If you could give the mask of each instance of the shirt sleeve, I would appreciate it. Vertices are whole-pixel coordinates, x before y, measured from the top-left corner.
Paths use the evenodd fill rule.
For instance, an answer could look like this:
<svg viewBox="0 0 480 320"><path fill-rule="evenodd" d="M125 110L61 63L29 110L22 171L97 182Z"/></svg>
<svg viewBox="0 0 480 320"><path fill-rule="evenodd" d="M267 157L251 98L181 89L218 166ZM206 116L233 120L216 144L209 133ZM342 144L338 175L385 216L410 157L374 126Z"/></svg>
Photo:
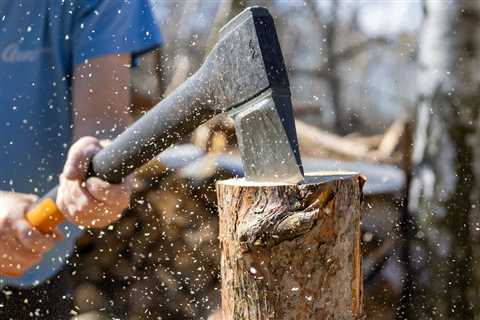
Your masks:
<svg viewBox="0 0 480 320"><path fill-rule="evenodd" d="M85 1L73 25L73 45L72 50L74 66L85 62L86 59L91 59L100 56L112 54L131 53L133 59L138 55L161 45L162 39L158 25L153 15L151 6L148 0L98 0L94 1Z"/></svg>

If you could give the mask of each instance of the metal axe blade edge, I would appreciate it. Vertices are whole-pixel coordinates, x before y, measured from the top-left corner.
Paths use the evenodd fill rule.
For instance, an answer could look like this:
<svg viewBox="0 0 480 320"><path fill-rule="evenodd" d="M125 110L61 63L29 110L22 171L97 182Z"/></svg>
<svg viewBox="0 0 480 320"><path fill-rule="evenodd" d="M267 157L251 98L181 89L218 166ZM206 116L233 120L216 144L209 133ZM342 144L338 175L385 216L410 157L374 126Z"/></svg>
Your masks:
<svg viewBox="0 0 480 320"><path fill-rule="evenodd" d="M276 182L299 183L304 179L303 171L298 144L290 97L289 95L276 95L272 90L268 90L256 98L230 111L229 114L234 118L238 142L246 180L262 182Z"/></svg>

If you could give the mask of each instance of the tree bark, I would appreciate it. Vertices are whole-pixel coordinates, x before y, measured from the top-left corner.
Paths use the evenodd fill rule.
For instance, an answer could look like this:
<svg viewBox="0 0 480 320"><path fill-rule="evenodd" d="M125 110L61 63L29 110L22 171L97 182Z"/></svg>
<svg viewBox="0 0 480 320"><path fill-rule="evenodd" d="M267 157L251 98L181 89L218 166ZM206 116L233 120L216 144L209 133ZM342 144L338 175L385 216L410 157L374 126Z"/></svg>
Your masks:
<svg viewBox="0 0 480 320"><path fill-rule="evenodd" d="M418 103L414 152L412 157L414 169L410 191L409 207L418 227L411 250L411 258L417 269L413 295L415 299L403 318L425 318L466 319L478 318L479 313L478 300L478 263L474 237L479 237L478 226L479 202L477 181L479 176L479 147L480 128L479 124L480 84L478 69L480 61L480 3L476 1L460 1L446 2L431 0L425 2L425 19L419 45Z"/></svg>
<svg viewBox="0 0 480 320"><path fill-rule="evenodd" d="M299 185L281 184L262 184L235 179L218 182L217 189L220 223L222 291L222 312L224 320L237 319L259 320L264 319L362 319L362 301L363 289L360 248L360 228L363 176L353 173L330 173L307 176L305 183Z"/></svg>

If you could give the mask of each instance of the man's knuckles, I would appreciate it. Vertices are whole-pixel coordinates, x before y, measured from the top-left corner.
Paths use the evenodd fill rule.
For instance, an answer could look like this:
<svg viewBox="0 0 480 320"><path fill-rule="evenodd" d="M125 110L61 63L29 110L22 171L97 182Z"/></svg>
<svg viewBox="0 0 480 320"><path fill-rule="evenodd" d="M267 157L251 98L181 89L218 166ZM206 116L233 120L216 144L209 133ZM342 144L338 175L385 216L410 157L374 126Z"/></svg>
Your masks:
<svg viewBox="0 0 480 320"><path fill-rule="evenodd" d="M77 140L70 148L68 153L67 158L71 158L76 155L82 154L83 150L89 146L92 145L96 145L100 146L99 140L94 137L90 136L84 136Z"/></svg>
<svg viewBox="0 0 480 320"><path fill-rule="evenodd" d="M23 248L21 248L33 253L33 254L37 255L37 258L40 258L42 254L49 250L54 246L55 240L53 235L47 234L43 234L38 231L31 228L27 226L22 226L17 229L17 236Z"/></svg>
<svg viewBox="0 0 480 320"><path fill-rule="evenodd" d="M111 191L113 190L114 186L98 178L94 177L87 179L85 187L88 191L96 200L104 202L108 202L112 196L112 192Z"/></svg>
<svg viewBox="0 0 480 320"><path fill-rule="evenodd" d="M70 179L82 179L87 172L91 158L102 148L98 139L88 136L80 138L76 143L75 142L69 150L63 172L64 176Z"/></svg>

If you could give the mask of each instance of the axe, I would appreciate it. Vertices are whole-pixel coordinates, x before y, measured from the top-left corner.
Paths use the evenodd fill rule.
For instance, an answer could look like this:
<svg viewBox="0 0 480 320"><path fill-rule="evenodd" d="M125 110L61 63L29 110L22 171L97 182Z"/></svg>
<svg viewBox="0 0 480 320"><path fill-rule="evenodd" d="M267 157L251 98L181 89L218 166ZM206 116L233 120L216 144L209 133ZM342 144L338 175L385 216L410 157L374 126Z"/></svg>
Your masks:
<svg viewBox="0 0 480 320"><path fill-rule="evenodd" d="M100 151L92 159L88 176L95 176L111 183L120 183L123 178L190 133L198 126L217 114L226 112L234 118L237 136L246 179L258 181L299 183L303 178L303 170L300 157L292 109L291 96L287 73L272 17L265 8L252 7L246 9L230 21L221 29L218 43L212 50L199 70L168 96ZM65 219L55 204L56 188L53 188L26 216L28 221L41 232L48 233Z"/></svg>

